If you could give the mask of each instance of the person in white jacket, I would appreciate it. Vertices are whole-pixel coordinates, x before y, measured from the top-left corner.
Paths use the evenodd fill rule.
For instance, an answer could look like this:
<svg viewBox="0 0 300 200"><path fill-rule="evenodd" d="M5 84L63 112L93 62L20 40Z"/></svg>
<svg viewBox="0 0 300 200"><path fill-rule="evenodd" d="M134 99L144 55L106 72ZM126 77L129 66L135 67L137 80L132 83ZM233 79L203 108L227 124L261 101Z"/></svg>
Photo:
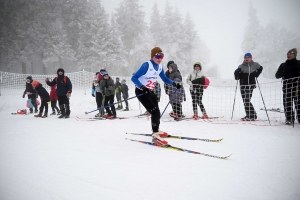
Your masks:
<svg viewBox="0 0 300 200"><path fill-rule="evenodd" d="M191 85L190 86L190 91L192 99L193 110L194 114L193 119L197 120L199 119L197 105L199 105L201 111L203 115L202 114L202 119L208 119L208 116L204 107L202 100L204 90L205 80L205 76L202 71L202 66L200 62L197 62L193 65L194 69L187 77L187 84Z"/></svg>

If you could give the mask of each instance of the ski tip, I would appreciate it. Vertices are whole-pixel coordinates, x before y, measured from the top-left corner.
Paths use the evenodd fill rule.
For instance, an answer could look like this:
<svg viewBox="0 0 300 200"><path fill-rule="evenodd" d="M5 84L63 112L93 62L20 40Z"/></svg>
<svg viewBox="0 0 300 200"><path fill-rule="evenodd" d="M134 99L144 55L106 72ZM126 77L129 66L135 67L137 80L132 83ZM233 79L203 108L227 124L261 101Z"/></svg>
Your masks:
<svg viewBox="0 0 300 200"><path fill-rule="evenodd" d="M224 138L222 138L218 140L218 142L222 141Z"/></svg>
<svg viewBox="0 0 300 200"><path fill-rule="evenodd" d="M85 112L85 115L89 114L87 113L89 112Z"/></svg>
<svg viewBox="0 0 300 200"><path fill-rule="evenodd" d="M226 159L232 155L234 153L229 154L231 155L221 157L222 159Z"/></svg>

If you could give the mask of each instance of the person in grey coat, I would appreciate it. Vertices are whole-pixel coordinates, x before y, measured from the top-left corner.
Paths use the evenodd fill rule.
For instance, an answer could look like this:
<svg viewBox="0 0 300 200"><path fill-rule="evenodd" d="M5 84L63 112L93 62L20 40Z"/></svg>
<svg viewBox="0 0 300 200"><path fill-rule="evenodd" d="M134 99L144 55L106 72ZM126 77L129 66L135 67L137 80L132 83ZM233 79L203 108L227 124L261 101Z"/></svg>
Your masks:
<svg viewBox="0 0 300 200"><path fill-rule="evenodd" d="M261 73L263 69L263 67L258 63L253 61L251 53L246 53L244 56L244 60L242 64L238 66L234 73L235 79L240 81L240 88L241 94L243 101L246 114L246 116L242 118L241 119L241 120L246 121L254 121L257 119L257 115L255 110L251 102L252 95L253 91L256 87L256 79Z"/></svg>
<svg viewBox="0 0 300 200"><path fill-rule="evenodd" d="M102 94L103 94L105 99L104 102L104 106L106 110L107 114L104 117L108 119L112 119L116 118L116 110L114 104L114 99L115 91L114 82L112 78L108 75L108 72L105 72L101 75L103 75L103 80L101 80L100 85L100 90ZM109 103L112 106L108 106Z"/></svg>

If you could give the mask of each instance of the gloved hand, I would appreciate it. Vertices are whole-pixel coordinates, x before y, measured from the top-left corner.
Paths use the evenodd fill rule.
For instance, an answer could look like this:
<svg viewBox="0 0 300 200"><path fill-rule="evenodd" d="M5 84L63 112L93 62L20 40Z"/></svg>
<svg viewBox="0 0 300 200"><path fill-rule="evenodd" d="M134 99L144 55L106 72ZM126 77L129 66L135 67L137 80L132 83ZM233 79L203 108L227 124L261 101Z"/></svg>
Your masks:
<svg viewBox="0 0 300 200"><path fill-rule="evenodd" d="M71 94L69 91L66 96L68 97L66 98L70 98Z"/></svg>
<svg viewBox="0 0 300 200"><path fill-rule="evenodd" d="M254 73L255 77L258 77L261 73L263 69L263 67L261 65L259 69L258 69L254 72L255 74Z"/></svg>
<svg viewBox="0 0 300 200"><path fill-rule="evenodd" d="M178 89L180 89L182 87L181 84L182 83L177 82L173 82L173 86L174 86Z"/></svg>
<svg viewBox="0 0 300 200"><path fill-rule="evenodd" d="M23 93L22 97L25 98L25 93Z"/></svg>
<svg viewBox="0 0 300 200"><path fill-rule="evenodd" d="M239 80L240 79L241 69L242 68L239 68L235 70L234 75L235 76L235 80Z"/></svg>
<svg viewBox="0 0 300 200"><path fill-rule="evenodd" d="M184 101L186 101L186 97L184 97Z"/></svg>
<svg viewBox="0 0 300 200"><path fill-rule="evenodd" d="M149 88L148 88L143 85L141 88L144 94L146 95L150 94L150 92Z"/></svg>
<svg viewBox="0 0 300 200"><path fill-rule="evenodd" d="M95 89L92 89L91 95L94 97L95 97Z"/></svg>

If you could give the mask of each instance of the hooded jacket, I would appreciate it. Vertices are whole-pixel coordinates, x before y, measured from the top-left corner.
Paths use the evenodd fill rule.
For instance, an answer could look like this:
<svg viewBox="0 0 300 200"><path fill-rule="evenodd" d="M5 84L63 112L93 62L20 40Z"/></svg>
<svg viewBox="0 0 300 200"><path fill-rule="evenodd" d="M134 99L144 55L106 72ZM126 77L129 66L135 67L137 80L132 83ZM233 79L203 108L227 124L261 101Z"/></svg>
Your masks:
<svg viewBox="0 0 300 200"><path fill-rule="evenodd" d="M48 101L46 102L50 101L50 96L46 89L43 87L41 83L39 83L37 87L36 86L35 90L40 97L41 101Z"/></svg>
<svg viewBox="0 0 300 200"><path fill-rule="evenodd" d="M205 76L203 72L202 73L202 68L201 66L199 71L195 70L187 76L187 84L191 85L190 86L190 87L191 92L194 88L195 87L200 87L201 85L205 85Z"/></svg>
<svg viewBox="0 0 300 200"><path fill-rule="evenodd" d="M109 77L106 81L106 79L101 80L100 85L100 90L102 93L103 94L106 96L114 95L115 94L115 90L114 83L113 79L109 76Z"/></svg>
<svg viewBox="0 0 300 200"><path fill-rule="evenodd" d="M36 92L32 86L32 84L31 84L33 81L31 76L27 76L29 77L25 78L30 80L29 84L27 81L26 83L26 87L24 93L24 94L28 94L28 98L34 97L33 96L33 94L35 98Z"/></svg>

